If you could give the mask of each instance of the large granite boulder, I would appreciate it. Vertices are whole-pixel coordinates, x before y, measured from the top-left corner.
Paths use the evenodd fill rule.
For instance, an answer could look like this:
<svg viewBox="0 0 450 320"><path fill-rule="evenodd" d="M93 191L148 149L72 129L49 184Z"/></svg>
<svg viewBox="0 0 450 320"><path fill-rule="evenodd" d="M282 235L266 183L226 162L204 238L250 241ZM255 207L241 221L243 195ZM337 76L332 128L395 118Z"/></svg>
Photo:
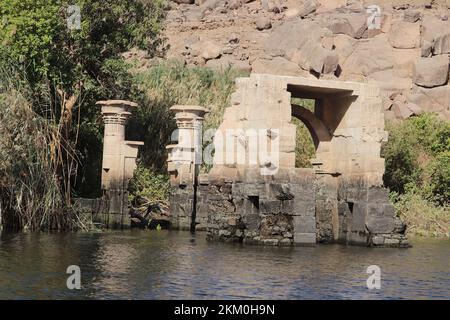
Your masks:
<svg viewBox="0 0 450 320"><path fill-rule="evenodd" d="M202 47L201 53L201 57L206 61L213 59L219 58L221 55L221 48L217 43L210 41L208 41L201 44L201 49Z"/></svg>
<svg viewBox="0 0 450 320"><path fill-rule="evenodd" d="M330 31L322 27L317 23L305 20L292 20L284 23L275 29L265 43L265 50L275 56L281 56L297 64L303 69L308 71L310 70L320 74L323 73L332 73L336 71L339 60L337 53L323 46L321 39L326 36L331 36Z"/></svg>
<svg viewBox="0 0 450 320"><path fill-rule="evenodd" d="M282 57L275 57L272 59L264 59L262 58L254 60L251 66L253 72L258 73L264 74L285 75L296 76L300 75L303 76L307 76L307 73L298 66L298 64L288 60Z"/></svg>
<svg viewBox="0 0 450 320"><path fill-rule="evenodd" d="M411 92L408 96L408 102L418 105L423 110L427 112L434 112L438 113L447 119L450 119L450 85L441 86L432 88L425 88L417 86L413 87Z"/></svg>
<svg viewBox="0 0 450 320"><path fill-rule="evenodd" d="M391 29L389 35L389 42L394 48L405 49L417 48L420 47L420 24L416 23L412 23L403 21L397 21L392 23Z"/></svg>
<svg viewBox="0 0 450 320"><path fill-rule="evenodd" d="M331 30L335 34L345 34L357 39L362 38L364 33L367 28L367 17L363 14L359 14L343 13L341 14L335 14L331 16L327 25L327 28Z"/></svg>
<svg viewBox="0 0 450 320"><path fill-rule="evenodd" d="M435 55L450 53L450 21L440 19L435 16L428 16L428 15L423 18L421 36L422 34L422 48L424 53L423 56L428 56L431 52Z"/></svg>
<svg viewBox="0 0 450 320"><path fill-rule="evenodd" d="M361 40L357 43L351 55L346 60L342 68L343 72L347 79L362 81L366 77L374 73L386 70L392 69L394 65L394 60L393 49L389 44L383 34L370 39Z"/></svg>
<svg viewBox="0 0 450 320"><path fill-rule="evenodd" d="M430 58L421 58L416 61L415 68L414 83L420 86L429 88L439 86L446 84L448 80L449 66L449 57L445 55L441 55Z"/></svg>

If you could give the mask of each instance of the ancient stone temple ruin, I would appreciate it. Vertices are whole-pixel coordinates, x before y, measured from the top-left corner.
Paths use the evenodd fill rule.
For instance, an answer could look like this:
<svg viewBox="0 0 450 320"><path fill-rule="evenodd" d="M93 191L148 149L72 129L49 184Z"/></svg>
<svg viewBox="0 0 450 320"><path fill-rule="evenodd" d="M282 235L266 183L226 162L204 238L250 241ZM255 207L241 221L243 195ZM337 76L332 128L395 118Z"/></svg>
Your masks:
<svg viewBox="0 0 450 320"><path fill-rule="evenodd" d="M199 167L201 163L202 145L202 124L205 114L208 112L206 108L199 106L188 106L176 105L170 109L176 113L175 117L178 129L177 144L167 146L168 154L168 168L171 178L171 184L175 191L171 195L171 203L176 203L181 205L171 206L171 223L173 228L184 229L206 229L207 217L204 213L202 216L196 216L196 207Z"/></svg>
<svg viewBox="0 0 450 320"><path fill-rule="evenodd" d="M99 215L96 220L106 226L114 227L119 226L121 227L129 225L128 206L128 197L127 190L129 180L133 177L133 172L136 167L136 159L138 152L138 146L143 145L143 142L137 141L129 141L125 140L125 126L131 114L131 109L137 106L134 102L120 100L97 101L97 105L100 105L105 128L104 129L104 139L102 165L101 186L103 195L102 202L105 207Z"/></svg>
<svg viewBox="0 0 450 320"><path fill-rule="evenodd" d="M213 240L276 245L309 244L330 242L382 246L403 246L408 244L404 234L405 226L395 215L393 206L388 199L388 191L383 187L384 159L380 157L381 143L387 140L381 101L378 88L370 84L310 79L295 77L253 74L249 77L236 79L236 89L231 98L231 105L226 109L223 120L214 137L215 150L212 167L208 174L199 174L199 155L201 143L201 125L206 109L196 106L177 106L173 107L179 129L178 144L168 146L169 153L168 166L172 184L171 205L171 218L173 228L206 230L208 239ZM302 121L311 133L316 149L316 156L311 160L312 168L295 168L296 126L291 122L294 117ZM315 99L314 111L293 103L293 98Z"/></svg>

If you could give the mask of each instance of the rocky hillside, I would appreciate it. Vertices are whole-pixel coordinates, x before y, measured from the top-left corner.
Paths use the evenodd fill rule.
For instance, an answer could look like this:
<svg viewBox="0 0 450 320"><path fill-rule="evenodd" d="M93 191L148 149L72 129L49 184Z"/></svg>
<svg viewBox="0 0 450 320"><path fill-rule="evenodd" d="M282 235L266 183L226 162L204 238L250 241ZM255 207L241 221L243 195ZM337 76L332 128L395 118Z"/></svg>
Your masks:
<svg viewBox="0 0 450 320"><path fill-rule="evenodd" d="M169 45L168 58L178 58L190 65L200 65L218 69L232 65L237 68L253 72L369 82L377 82L382 90L387 118L405 118L424 111L434 111L446 118L450 118L449 56L450 52L450 0L261 0L172 0L166 23L166 35ZM374 13L366 12L371 4L380 7L379 19Z"/></svg>

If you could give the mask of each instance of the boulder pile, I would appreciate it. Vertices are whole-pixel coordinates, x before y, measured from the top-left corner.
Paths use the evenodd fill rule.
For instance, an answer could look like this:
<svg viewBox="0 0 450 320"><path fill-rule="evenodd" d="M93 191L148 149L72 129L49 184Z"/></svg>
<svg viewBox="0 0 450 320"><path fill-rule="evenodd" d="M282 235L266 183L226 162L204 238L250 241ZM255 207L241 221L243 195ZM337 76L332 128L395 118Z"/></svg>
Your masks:
<svg viewBox="0 0 450 320"><path fill-rule="evenodd" d="M450 119L450 86L449 82L450 46L450 0L370 0L199 0L172 0L166 24L165 32L169 45L168 58L180 59L189 65L203 65L216 69L225 68L230 65L250 72L378 83L382 91L386 118L406 118L425 111L436 112L445 118Z"/></svg>

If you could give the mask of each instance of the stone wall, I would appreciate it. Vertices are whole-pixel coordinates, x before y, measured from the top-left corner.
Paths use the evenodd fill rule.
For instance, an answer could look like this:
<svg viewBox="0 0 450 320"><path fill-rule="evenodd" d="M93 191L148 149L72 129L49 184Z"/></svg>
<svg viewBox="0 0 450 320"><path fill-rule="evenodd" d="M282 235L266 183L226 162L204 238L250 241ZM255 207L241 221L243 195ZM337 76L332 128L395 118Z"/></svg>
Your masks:
<svg viewBox="0 0 450 320"><path fill-rule="evenodd" d="M213 182L209 189L210 193L206 199L209 205L208 224L208 240L233 241L273 245L290 245L294 243L316 243L314 174L312 169L296 169L295 174L286 172L273 179L266 179L260 176L256 181L238 180L232 183L225 183Z"/></svg>
<svg viewBox="0 0 450 320"><path fill-rule="evenodd" d="M387 190L382 187L367 186L361 181L346 181L336 177L315 175L312 169L296 169L294 174L282 174L271 182L264 178L256 182L235 181L231 182L219 181L203 182L197 197L197 230L207 230L206 238L212 241L235 242L269 245L285 245L325 243L338 243L369 246L409 246L404 234L405 226L395 215L393 206L389 203ZM171 199L172 211L172 228L188 230L190 225L193 201L192 194L182 193L178 189Z"/></svg>
<svg viewBox="0 0 450 320"><path fill-rule="evenodd" d="M384 173L384 159L380 157L381 143L388 138L384 128L382 103L376 86L361 83L329 81L296 77L277 76L253 74L249 77L236 79L236 90L231 97L231 106L226 109L223 121L216 133L214 140L215 149L213 166L209 173L186 182L178 172L184 168L172 166L171 175L174 188L171 199L172 223L175 228L185 229L194 221L197 230L207 230L207 238L211 240L277 245L307 244L339 242L349 244L384 246L406 246L405 227L395 215L393 206L389 203L388 192L382 185L382 177ZM291 122L293 117L297 117L305 123L315 140L316 158L311 160L312 168L295 168L295 125ZM314 112L291 104L291 98L307 98L315 100ZM194 159L197 155L191 154L185 158ZM173 164L173 152L169 157L169 162ZM192 168L193 162L182 165Z"/></svg>
<svg viewBox="0 0 450 320"><path fill-rule="evenodd" d="M376 186L372 186L365 184L363 180L350 180L340 179L338 189L339 241L348 244L363 244L379 246L407 246L408 242L404 234L406 227L402 221L395 214L394 208L388 199L388 190L382 187Z"/></svg>

